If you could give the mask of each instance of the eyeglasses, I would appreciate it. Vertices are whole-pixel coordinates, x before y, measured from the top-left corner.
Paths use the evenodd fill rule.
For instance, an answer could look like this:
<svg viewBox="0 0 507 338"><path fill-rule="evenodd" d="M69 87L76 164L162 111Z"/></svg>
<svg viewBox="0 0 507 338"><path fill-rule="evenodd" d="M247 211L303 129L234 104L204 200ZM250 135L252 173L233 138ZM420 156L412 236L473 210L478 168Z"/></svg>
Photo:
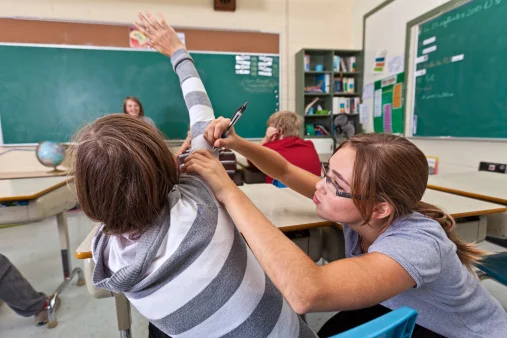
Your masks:
<svg viewBox="0 0 507 338"><path fill-rule="evenodd" d="M321 163L322 168L326 184L326 186L330 191L335 193L337 195L336 196L345 198L352 199L352 194L345 192L339 191L340 187L335 183L332 180L327 174L329 169L329 165L326 163ZM359 196L355 196L356 199L361 199L361 197Z"/></svg>

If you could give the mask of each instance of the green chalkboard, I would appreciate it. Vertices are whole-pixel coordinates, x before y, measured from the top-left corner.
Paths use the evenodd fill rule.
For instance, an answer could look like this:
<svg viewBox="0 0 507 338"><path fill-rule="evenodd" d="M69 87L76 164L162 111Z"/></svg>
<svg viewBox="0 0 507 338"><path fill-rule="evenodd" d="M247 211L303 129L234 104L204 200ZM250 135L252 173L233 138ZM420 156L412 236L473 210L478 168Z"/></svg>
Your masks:
<svg viewBox="0 0 507 338"><path fill-rule="evenodd" d="M124 96L136 96L142 101L145 112L170 139L182 139L186 137L189 119L177 77L168 58L156 52L122 49L92 49L2 45L0 49L0 118L4 144L16 144L35 143L45 140L67 142L80 127L100 116L121 111ZM234 54L191 53L212 102L216 115L230 117L237 108L247 100L249 105L236 130L243 136L252 138L264 136L267 118L278 109L279 98L279 56L250 55L250 61L238 66L238 61L246 57ZM248 74L237 74L245 71L245 64Z"/></svg>
<svg viewBox="0 0 507 338"><path fill-rule="evenodd" d="M417 49L417 61L414 97L414 136L488 138L507 138L507 0L473 0L420 25Z"/></svg>

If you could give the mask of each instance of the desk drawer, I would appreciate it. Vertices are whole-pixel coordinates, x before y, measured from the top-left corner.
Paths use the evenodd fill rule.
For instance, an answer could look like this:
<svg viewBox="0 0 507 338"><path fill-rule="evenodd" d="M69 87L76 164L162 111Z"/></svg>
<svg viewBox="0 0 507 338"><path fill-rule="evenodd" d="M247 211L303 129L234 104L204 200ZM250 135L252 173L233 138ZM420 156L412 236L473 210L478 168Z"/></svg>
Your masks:
<svg viewBox="0 0 507 338"><path fill-rule="evenodd" d="M474 216L472 217L460 218L456 219L456 232L460 237L462 239L467 242L479 242L485 240L487 229L487 216Z"/></svg>

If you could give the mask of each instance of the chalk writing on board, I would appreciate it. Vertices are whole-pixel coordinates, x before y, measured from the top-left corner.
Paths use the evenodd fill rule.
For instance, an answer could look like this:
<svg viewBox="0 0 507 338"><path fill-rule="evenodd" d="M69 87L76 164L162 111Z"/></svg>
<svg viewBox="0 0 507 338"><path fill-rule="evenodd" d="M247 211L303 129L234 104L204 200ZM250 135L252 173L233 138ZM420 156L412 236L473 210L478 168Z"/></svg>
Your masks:
<svg viewBox="0 0 507 338"><path fill-rule="evenodd" d="M479 3L475 6L458 9L455 10L446 15L440 17L423 25L423 32L426 33L430 32L441 27L446 28L450 25L460 20L474 15L485 10L491 9L505 1L506 0L485 0Z"/></svg>
<svg viewBox="0 0 507 338"><path fill-rule="evenodd" d="M445 98L454 97L455 94L453 93L447 92L443 92L441 93L428 95L424 95L422 96L422 100L428 100Z"/></svg>
<svg viewBox="0 0 507 338"><path fill-rule="evenodd" d="M272 92L276 89L279 84L278 82L278 78L264 77L265 78L257 77L244 77L241 82L242 86L247 92L254 93L265 93Z"/></svg>

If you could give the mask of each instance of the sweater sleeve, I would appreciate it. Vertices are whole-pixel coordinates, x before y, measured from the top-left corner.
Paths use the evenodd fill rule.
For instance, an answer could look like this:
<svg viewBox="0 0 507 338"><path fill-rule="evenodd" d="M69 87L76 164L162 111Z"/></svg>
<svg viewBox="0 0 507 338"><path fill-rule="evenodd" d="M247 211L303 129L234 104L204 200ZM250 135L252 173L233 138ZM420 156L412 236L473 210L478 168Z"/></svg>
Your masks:
<svg viewBox="0 0 507 338"><path fill-rule="evenodd" d="M195 67L193 59L185 49L179 49L172 55L171 60L174 69L179 78L182 91L187 108L189 112L191 137L191 152L200 149L211 149L212 147L205 139L203 134L206 126L215 118L212 106L203 84Z"/></svg>

